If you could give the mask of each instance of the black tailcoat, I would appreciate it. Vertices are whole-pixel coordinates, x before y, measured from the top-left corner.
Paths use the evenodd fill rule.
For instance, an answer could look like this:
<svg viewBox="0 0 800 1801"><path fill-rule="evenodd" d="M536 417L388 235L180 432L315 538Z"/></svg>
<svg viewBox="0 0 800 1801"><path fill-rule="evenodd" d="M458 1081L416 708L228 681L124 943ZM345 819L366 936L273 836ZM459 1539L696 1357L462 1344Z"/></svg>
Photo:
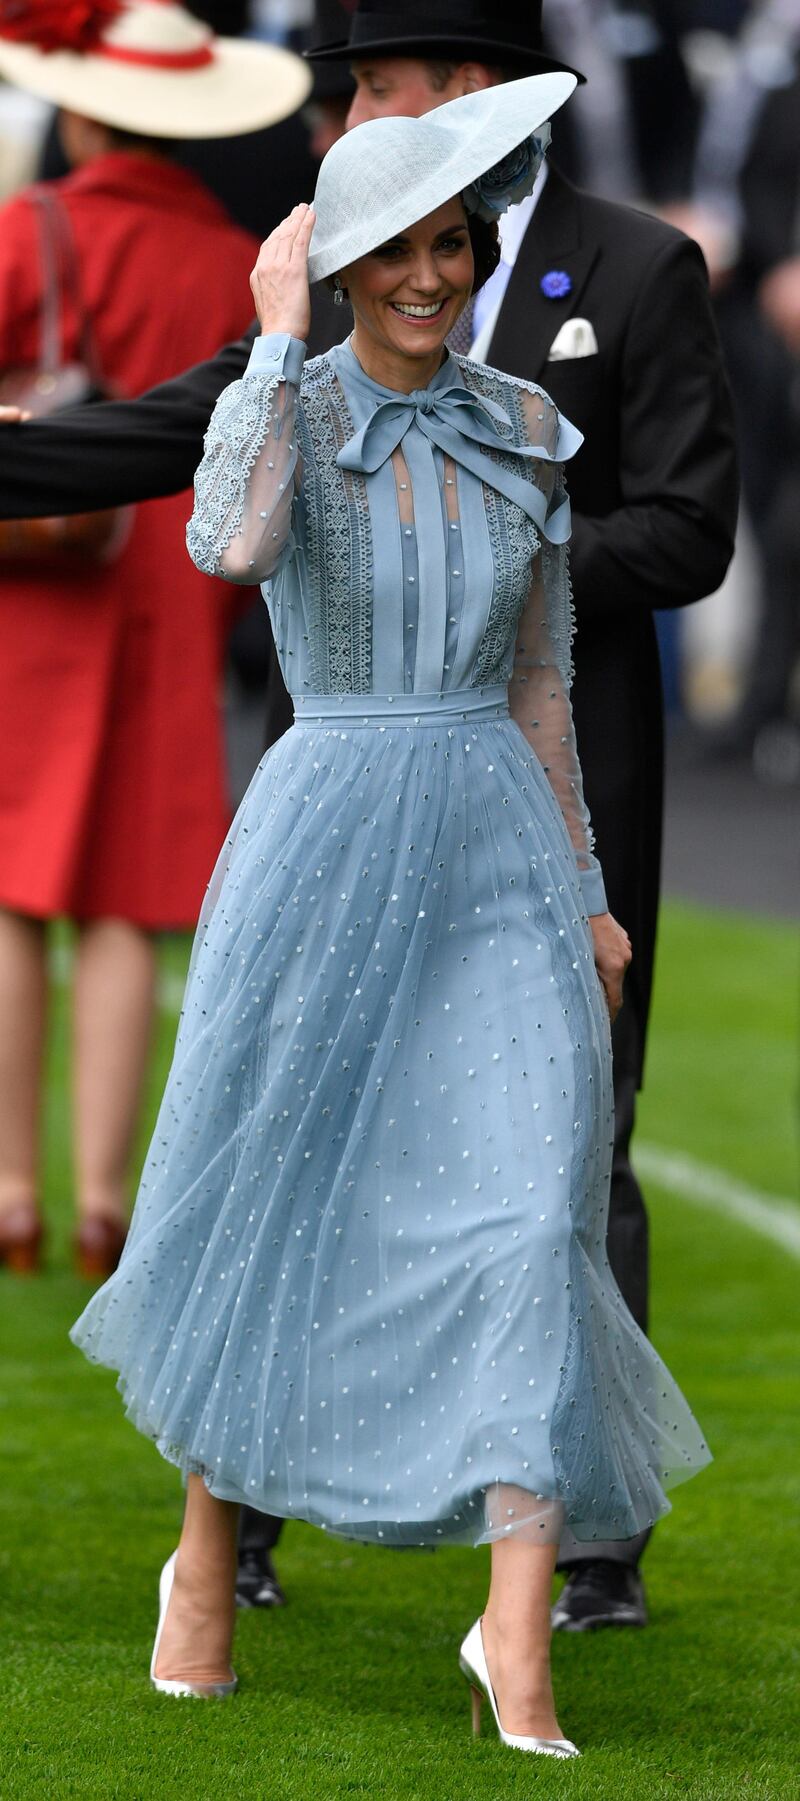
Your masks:
<svg viewBox="0 0 800 1801"><path fill-rule="evenodd" d="M587 438L569 470L574 517L572 568L578 623L574 704L579 752L611 909L631 932L635 956L615 1049L617 1067L640 1074L652 973L658 887L662 799L661 688L652 610L686 604L712 591L721 581L732 551L737 496L732 416L701 255L687 238L647 215L578 192L552 168L512 275L492 341L489 360L505 371L541 382ZM243 372L253 333L219 355L135 401L80 408L58 418L0 430L0 517L39 515L118 505L188 487L201 457L203 436L218 393ZM549 348L561 325L570 314L592 322L599 354L566 362L547 362ZM321 350L348 327L322 293L312 350ZM545 298L539 279L554 268L569 275L572 290L562 301Z"/></svg>
<svg viewBox="0 0 800 1801"><path fill-rule="evenodd" d="M738 494L732 407L710 304L704 263L696 244L655 218L577 190L552 168L517 258L486 360L509 373L538 381L586 437L567 472L573 512L571 567L577 622L573 707L584 782L611 910L631 934L635 955L626 983L626 1004L615 1031L615 1066L641 1075L654 955L662 822L662 692L653 610L681 606L711 593L723 579L733 548ZM549 349L565 318L588 319L599 346L594 356L548 362ZM567 273L572 287L564 300L547 299L539 282L551 270Z"/></svg>

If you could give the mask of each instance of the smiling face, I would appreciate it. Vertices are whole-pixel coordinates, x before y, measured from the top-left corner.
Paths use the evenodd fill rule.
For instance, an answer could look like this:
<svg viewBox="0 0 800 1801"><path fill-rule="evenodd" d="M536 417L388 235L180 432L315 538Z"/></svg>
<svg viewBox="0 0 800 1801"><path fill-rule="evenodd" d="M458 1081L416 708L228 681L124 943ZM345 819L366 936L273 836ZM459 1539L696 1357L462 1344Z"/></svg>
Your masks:
<svg viewBox="0 0 800 1801"><path fill-rule="evenodd" d="M436 358L471 294L474 277L474 261L464 208L458 196L341 272L342 284L347 288L356 323L356 351L365 350L372 361L376 354L393 358Z"/></svg>

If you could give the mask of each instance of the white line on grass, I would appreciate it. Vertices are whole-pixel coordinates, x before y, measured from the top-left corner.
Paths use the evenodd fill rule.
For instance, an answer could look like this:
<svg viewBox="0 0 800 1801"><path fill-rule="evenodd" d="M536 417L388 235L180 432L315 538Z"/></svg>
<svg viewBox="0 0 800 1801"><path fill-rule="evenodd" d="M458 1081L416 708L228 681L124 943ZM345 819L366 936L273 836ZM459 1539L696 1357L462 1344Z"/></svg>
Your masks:
<svg viewBox="0 0 800 1801"><path fill-rule="evenodd" d="M736 1219L800 1259L800 1210L790 1199L775 1197L751 1188L724 1172L684 1154L638 1141L634 1147L633 1162L643 1174L681 1198Z"/></svg>

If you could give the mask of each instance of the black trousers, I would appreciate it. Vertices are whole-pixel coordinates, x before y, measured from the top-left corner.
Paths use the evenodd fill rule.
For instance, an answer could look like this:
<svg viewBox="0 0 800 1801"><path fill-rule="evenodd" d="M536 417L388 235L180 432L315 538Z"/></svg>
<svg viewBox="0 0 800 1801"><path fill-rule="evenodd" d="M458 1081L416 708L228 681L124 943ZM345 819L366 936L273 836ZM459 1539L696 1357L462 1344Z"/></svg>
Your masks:
<svg viewBox="0 0 800 1801"><path fill-rule="evenodd" d="M240 1511L238 1538L239 1556L252 1551L271 1553L277 1543L285 1522L282 1518L261 1513L251 1507L243 1505Z"/></svg>

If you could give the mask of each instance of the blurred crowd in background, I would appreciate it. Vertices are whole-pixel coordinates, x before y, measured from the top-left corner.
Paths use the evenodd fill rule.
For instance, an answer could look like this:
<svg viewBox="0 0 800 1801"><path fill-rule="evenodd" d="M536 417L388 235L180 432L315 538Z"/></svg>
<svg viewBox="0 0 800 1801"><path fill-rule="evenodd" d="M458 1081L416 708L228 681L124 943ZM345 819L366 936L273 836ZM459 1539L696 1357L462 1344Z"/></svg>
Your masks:
<svg viewBox="0 0 800 1801"><path fill-rule="evenodd" d="M737 554L723 589L700 605L663 616L660 633L667 705L701 755L747 759L763 781L791 782L800 778L800 6L800 0L545 0L545 26L551 49L590 78L555 123L553 155L567 175L595 193L657 211L697 238L704 250L739 419L744 498ZM318 65L311 100L298 116L243 138L181 144L178 158L202 177L242 227L263 239L297 201L311 197L319 159L344 128L351 88L346 65ZM196 0L191 10L225 35L246 34L300 47L347 34L347 0ZM33 178L64 173L63 156L48 107L15 89L0 87L0 200ZM231 690L245 714L251 696L255 755L262 712L260 693L265 664L260 614L234 633ZM233 779L241 789L249 768Z"/></svg>

